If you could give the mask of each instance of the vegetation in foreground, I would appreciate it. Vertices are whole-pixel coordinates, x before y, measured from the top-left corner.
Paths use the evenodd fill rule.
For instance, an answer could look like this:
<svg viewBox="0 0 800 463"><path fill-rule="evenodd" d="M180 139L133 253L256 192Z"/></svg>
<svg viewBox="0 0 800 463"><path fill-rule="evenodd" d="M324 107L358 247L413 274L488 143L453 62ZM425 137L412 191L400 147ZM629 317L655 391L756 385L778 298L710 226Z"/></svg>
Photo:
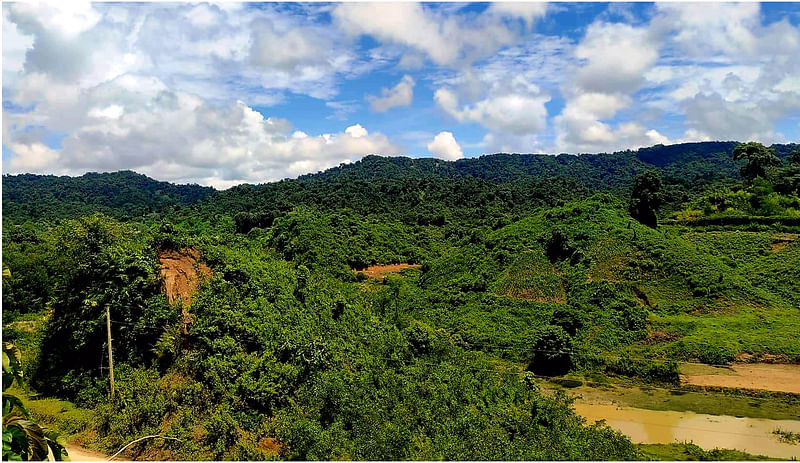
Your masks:
<svg viewBox="0 0 800 463"><path fill-rule="evenodd" d="M212 193L176 186L165 187L133 204L104 203L103 195L85 194L83 199L35 190L36 177L4 177L3 259L13 275L3 281L4 336L21 347L29 386L43 396L70 400L94 414L85 429L79 410L73 430L82 429L100 449L111 452L139 436L157 434L178 438L181 442L148 441L131 448L131 456L161 459L636 459L644 456L628 439L604 426L588 426L572 411L566 394L542 392L539 377L575 373L632 378L645 384L668 385L678 382L678 360L725 364L742 355L788 362L799 358L800 226L794 217L798 191L790 189L795 159L791 145L773 147L776 160L733 160L734 144L711 143L657 148L604 156L544 158L500 155L455 162L374 158L299 179ZM158 255L183 249L195 249L212 272L190 301L171 305L163 293ZM729 222L701 207L721 187L752 195ZM117 393L109 400L105 309L110 309ZM353 271L371 265L400 263L421 264L375 280ZM103 191L103 175L76 183L62 179L43 190ZM687 455L713 459L732 454L682 450ZM776 198L779 208L761 207ZM38 196L49 206L37 210Z"/></svg>
<svg viewBox="0 0 800 463"><path fill-rule="evenodd" d="M672 444L637 444L637 449L641 452L642 459L664 461L762 461L779 460L774 458L750 454L734 450L720 449L705 450L691 443L676 443Z"/></svg>

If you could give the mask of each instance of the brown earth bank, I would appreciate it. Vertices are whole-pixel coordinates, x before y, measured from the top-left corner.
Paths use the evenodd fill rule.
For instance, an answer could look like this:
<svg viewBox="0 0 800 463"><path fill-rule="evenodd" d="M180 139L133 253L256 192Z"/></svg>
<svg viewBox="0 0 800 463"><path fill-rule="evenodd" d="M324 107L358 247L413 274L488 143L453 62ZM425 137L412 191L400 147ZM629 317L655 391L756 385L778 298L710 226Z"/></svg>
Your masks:
<svg viewBox="0 0 800 463"><path fill-rule="evenodd" d="M796 364L758 363L736 363L727 368L721 368L719 372L711 371L701 374L687 374L681 375L681 383L690 385L762 390L795 394L800 394L800 365Z"/></svg>
<svg viewBox="0 0 800 463"><path fill-rule="evenodd" d="M367 277L377 279L383 278L386 274L393 273L397 273L404 269L411 268L421 268L421 265L404 263L397 263L399 264L379 265L368 266L364 269L351 269L355 273L364 273Z"/></svg>
<svg viewBox="0 0 800 463"><path fill-rule="evenodd" d="M180 251L168 250L161 252L158 257L161 267L160 273L164 284L164 290L170 305L174 305L180 300L187 306L192 303L192 298L196 291L201 280L208 277L212 274L211 269L205 264L200 261L200 252L196 249L181 249Z"/></svg>

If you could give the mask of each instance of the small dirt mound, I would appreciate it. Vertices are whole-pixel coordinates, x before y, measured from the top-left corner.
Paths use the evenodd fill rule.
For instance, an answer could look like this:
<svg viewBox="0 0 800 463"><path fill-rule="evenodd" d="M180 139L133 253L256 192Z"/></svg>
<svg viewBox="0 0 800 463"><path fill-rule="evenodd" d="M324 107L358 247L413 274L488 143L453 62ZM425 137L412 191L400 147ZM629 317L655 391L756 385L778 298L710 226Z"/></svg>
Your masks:
<svg viewBox="0 0 800 463"><path fill-rule="evenodd" d="M364 273L367 277L377 279L383 278L386 274L393 273L397 273L404 269L410 268L414 268L416 269L421 268L421 265L404 263L397 263L399 264L381 265L376 265L370 266L364 269L353 269L352 271L356 273Z"/></svg>
<svg viewBox="0 0 800 463"><path fill-rule="evenodd" d="M183 249L179 251L169 250L159 253L159 260L161 267L161 275L164 285L164 290L170 305L174 305L181 300L185 306L189 306L201 280L211 275L211 269L205 264L199 261L201 255L197 249Z"/></svg>

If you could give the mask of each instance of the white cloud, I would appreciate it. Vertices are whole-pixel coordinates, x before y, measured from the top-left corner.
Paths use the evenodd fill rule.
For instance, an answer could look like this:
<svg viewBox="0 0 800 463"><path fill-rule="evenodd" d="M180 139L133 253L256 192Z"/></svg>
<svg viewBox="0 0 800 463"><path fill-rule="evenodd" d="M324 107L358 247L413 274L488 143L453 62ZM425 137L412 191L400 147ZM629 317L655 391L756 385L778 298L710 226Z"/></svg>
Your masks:
<svg viewBox="0 0 800 463"><path fill-rule="evenodd" d="M315 28L292 27L285 31L278 32L271 21L267 19L258 19L253 22L252 29L252 45L250 51L251 60L256 65L286 70L290 70L303 65L317 65L325 63L329 41L323 39L322 34Z"/></svg>
<svg viewBox="0 0 800 463"><path fill-rule="evenodd" d="M455 160L463 158L463 153L452 132L444 131L436 135L432 141L427 146L428 151L436 158L447 160Z"/></svg>
<svg viewBox="0 0 800 463"><path fill-rule="evenodd" d="M775 122L800 110L800 94L797 79L800 74L800 63L796 58L800 53L800 28L792 25L786 18L766 25L761 24L760 6L756 3L670 4L658 4L658 13L649 27L662 36L664 43L665 64L658 66L647 78L665 89L660 104L667 109L684 115L686 128L683 139L748 139L770 142L782 140L782 135L775 132Z"/></svg>
<svg viewBox="0 0 800 463"><path fill-rule="evenodd" d="M377 97L372 95L367 95L366 99L371 103L371 110L374 112L383 113L394 107L408 106L412 103L413 97L413 90L415 83L414 79L408 75L404 75L400 82L390 89L383 88L381 92L381 96Z"/></svg>
<svg viewBox="0 0 800 463"><path fill-rule="evenodd" d="M575 50L575 54L578 58L586 60L586 64L580 68L576 77L576 84L584 90L597 92L627 92L638 87L643 81L643 74L658 59L658 51L645 28L636 28L626 24L596 22L589 26L585 36Z"/></svg>
<svg viewBox="0 0 800 463"><path fill-rule="evenodd" d="M59 156L58 152L48 147L39 141L27 144L23 143L10 143L10 149L17 155L10 159L6 167L5 172L37 172L50 169L58 165L58 160ZM56 171L52 173L60 173Z"/></svg>
<svg viewBox="0 0 800 463"><path fill-rule="evenodd" d="M482 144L486 153L521 153L525 154L532 153L540 153L545 152L544 147L536 134L515 135L506 133L492 133L490 132L483 137Z"/></svg>
<svg viewBox="0 0 800 463"><path fill-rule="evenodd" d="M350 114L354 113L359 109L360 105L357 100L345 100L341 101L326 101L325 106L332 109L334 111L325 119L347 120Z"/></svg>
<svg viewBox="0 0 800 463"><path fill-rule="evenodd" d="M154 92L137 92L139 85L129 82L126 89L123 83L113 82L104 87L87 92L72 109L71 129L60 150L49 149L37 140L23 140L11 133L12 142L7 144L13 154L6 168L7 172L81 173L87 170L107 170L132 169L162 179L185 182L192 181L219 186L228 186L232 183L257 182L280 179L353 161L367 154L399 154L400 150L381 134L371 134L359 124L352 125L343 132L310 136L298 131L293 131L290 123L284 119L266 118L241 101L223 106L212 105L193 95L165 90ZM28 115L11 115L11 124ZM124 101L124 106L108 103Z"/></svg>
<svg viewBox="0 0 800 463"><path fill-rule="evenodd" d="M353 138L359 138L368 136L368 131L359 124L354 125L350 126L345 129L345 133L349 135Z"/></svg>
<svg viewBox="0 0 800 463"><path fill-rule="evenodd" d="M732 56L753 54L757 49L757 39L754 32L759 24L759 3L670 3L657 3L658 16L654 19L652 27L659 32L671 32L670 37L672 41L691 57L699 57L705 59L718 54Z"/></svg>
<svg viewBox="0 0 800 463"><path fill-rule="evenodd" d="M497 14L503 16L523 19L530 28L536 20L544 16L547 12L548 4L544 2L494 2L489 4L488 11L490 13Z"/></svg>
<svg viewBox="0 0 800 463"><path fill-rule="evenodd" d="M468 20L454 13L448 14L428 8L419 3L393 2L379 3L341 3L333 10L332 15L339 27L352 36L369 35L383 42L405 46L424 53L437 65L455 65L459 63L468 63L487 56L514 40L515 34L492 14L484 15Z"/></svg>
<svg viewBox="0 0 800 463"><path fill-rule="evenodd" d="M318 26L301 13L276 12L277 7L243 8L209 4L85 4L73 7L3 4L4 31L4 101L32 110L4 112L4 146L13 153L5 166L7 172L82 173L88 170L133 169L165 180L190 181L223 186L249 181L274 180L355 160L366 154L397 154L401 151L381 133L370 133L359 124L350 125L345 131L314 136L293 129L287 120L264 117L251 106L279 102L284 91L324 98L337 94L338 76L354 77L374 66L352 53L346 40L334 28ZM41 141L53 133L66 135L58 149L50 148Z"/></svg>
<svg viewBox="0 0 800 463"><path fill-rule="evenodd" d="M3 81L6 86L13 86L16 82L19 73L23 71L26 53L33 45L34 40L32 36L21 33L16 25L8 19L10 10L3 7L3 15L2 34L3 38L2 55L2 63Z"/></svg>
<svg viewBox="0 0 800 463"><path fill-rule="evenodd" d="M636 122L614 121L619 111L629 107L637 100L632 97L645 81L645 77L658 58L659 45L650 30L631 26L627 24L596 21L589 26L585 35L575 49L575 56L584 61L576 70L574 81L568 81L561 85L566 98L566 103L561 113L554 118L556 133L555 147L560 151L600 152L639 147L666 141L665 137L655 130L647 128Z"/></svg>
<svg viewBox="0 0 800 463"><path fill-rule="evenodd" d="M545 129L547 112L544 104L550 100L550 96L541 92L538 86L529 82L523 76L517 76L509 82L495 81L489 90L487 97L470 105L466 105L460 108L458 96L452 91L446 88L440 88L434 94L434 99L440 108L460 122L476 122L489 129L517 135L540 132Z"/></svg>

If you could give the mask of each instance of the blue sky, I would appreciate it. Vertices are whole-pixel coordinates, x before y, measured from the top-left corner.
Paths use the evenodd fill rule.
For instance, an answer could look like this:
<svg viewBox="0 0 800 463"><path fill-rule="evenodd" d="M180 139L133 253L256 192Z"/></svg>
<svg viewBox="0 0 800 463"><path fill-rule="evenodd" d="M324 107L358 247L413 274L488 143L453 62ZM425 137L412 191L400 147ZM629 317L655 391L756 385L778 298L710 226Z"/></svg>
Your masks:
<svg viewBox="0 0 800 463"><path fill-rule="evenodd" d="M719 140L798 141L800 133L800 3L693 4L677 3L366 3L78 4L65 5L3 4L3 173L27 172L78 175L88 171L135 170L162 180L199 183L223 188L243 182L258 183L313 172L373 154L456 159L497 152L605 152L686 141Z"/></svg>

